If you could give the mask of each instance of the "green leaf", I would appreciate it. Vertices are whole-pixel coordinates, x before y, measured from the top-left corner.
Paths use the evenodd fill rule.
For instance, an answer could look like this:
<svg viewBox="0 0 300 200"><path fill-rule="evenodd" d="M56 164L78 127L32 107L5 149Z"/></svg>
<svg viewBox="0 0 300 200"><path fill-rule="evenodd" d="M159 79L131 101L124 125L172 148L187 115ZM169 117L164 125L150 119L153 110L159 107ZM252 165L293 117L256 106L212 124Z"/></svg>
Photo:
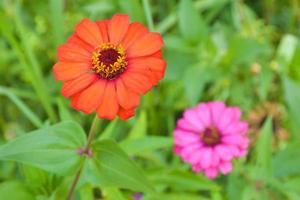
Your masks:
<svg viewBox="0 0 300 200"><path fill-rule="evenodd" d="M138 119L135 123L133 127L129 133L127 139L135 139L146 135L147 131L147 119L146 112L142 111Z"/></svg>
<svg viewBox="0 0 300 200"><path fill-rule="evenodd" d="M294 36L289 34L287 34L283 36L280 42L279 46L277 50L277 58L282 65L285 66L289 65L291 62L293 58L294 54L296 50L297 44L299 43L297 37ZM283 70L283 68L280 69Z"/></svg>
<svg viewBox="0 0 300 200"><path fill-rule="evenodd" d="M127 198L125 198L121 191L117 188L114 188L110 187L108 188L102 188L102 191L105 197L109 198L107 199L116 200L127 200Z"/></svg>
<svg viewBox="0 0 300 200"><path fill-rule="evenodd" d="M106 139L110 139L114 138L114 135L113 135L119 121L119 119L117 118L115 119L111 122L108 125L102 133L97 139L97 140Z"/></svg>
<svg viewBox="0 0 300 200"><path fill-rule="evenodd" d="M264 53L265 54L269 52L269 49L267 45L256 40L251 38L247 38L239 36L233 36L230 42L228 50L224 56L223 61L223 63L229 66L233 64L241 64L250 63L254 60L260 55Z"/></svg>
<svg viewBox="0 0 300 200"><path fill-rule="evenodd" d="M7 88L0 86L0 95L4 95L8 97L23 113L28 119L33 124L37 127L42 127L42 122L36 114L32 111L31 110L22 100Z"/></svg>
<svg viewBox="0 0 300 200"><path fill-rule="evenodd" d="M285 100L288 106L290 114L291 114L291 123L298 128L297 131L300 127L300 119L298 116L300 112L300 84L292 80L285 76L283 81L284 83L284 90ZM298 131L293 134L298 138L300 137L300 135Z"/></svg>
<svg viewBox="0 0 300 200"><path fill-rule="evenodd" d="M50 0L49 5L50 15L51 29L55 38L55 40L54 40L56 47L64 41L64 1L58 0Z"/></svg>
<svg viewBox="0 0 300 200"><path fill-rule="evenodd" d="M148 152L156 150L162 148L169 148L172 146L173 142L172 143L172 138L168 137L156 136L147 136L139 138L127 140L122 142L121 145L124 150L129 154L131 155L134 154L140 154L144 152Z"/></svg>
<svg viewBox="0 0 300 200"><path fill-rule="evenodd" d="M68 108L65 105L63 100L61 99L63 98L58 98L57 101L58 108L59 112L59 116L62 122L63 121L73 120L73 119L69 111L68 112Z"/></svg>
<svg viewBox="0 0 300 200"><path fill-rule="evenodd" d="M144 175L142 170L135 165L135 164L118 145L117 143L112 140L102 140L97 142L93 144L93 152L94 154L93 159L86 160L85 167L83 173L87 180L87 181L101 186L108 187L117 187L131 189L137 191L152 191L152 187Z"/></svg>
<svg viewBox="0 0 300 200"><path fill-rule="evenodd" d="M34 195L30 193L29 189L23 184L21 182L15 181L6 181L8 182L1 183L0 186L0 199L3 200L35 200L35 199Z"/></svg>
<svg viewBox="0 0 300 200"><path fill-rule="evenodd" d="M273 160L274 172L274 176L281 178L298 174L300 174L300 163L299 150L300 142L296 142L292 144L291 144L285 149L277 154L276 155Z"/></svg>
<svg viewBox="0 0 300 200"><path fill-rule="evenodd" d="M173 192L169 193L161 193L151 194L146 196L141 199L146 200L208 200L210 199L204 196L204 195L202 196L198 194L184 193L178 193Z"/></svg>
<svg viewBox="0 0 300 200"><path fill-rule="evenodd" d="M187 98L188 98L190 104L188 105L193 106L195 106L200 99L206 83L211 80L212 74L211 76L212 73L206 69L202 68L201 68L198 66L193 66L195 67L191 67L186 70L183 77L183 82Z"/></svg>
<svg viewBox="0 0 300 200"><path fill-rule="evenodd" d="M20 137L4 145L0 146L0 160L7 160L21 162L30 165L55 173L64 175L73 173L76 170L80 163L81 159L77 153L77 149L83 146L86 142L86 138L84 132L80 126L74 122L68 121L34 131Z"/></svg>
<svg viewBox="0 0 300 200"><path fill-rule="evenodd" d="M130 17L132 21L146 22L145 21L145 16L143 12L143 8L141 4L141 1L131 0L124 1L122 0L118 0L118 2L120 6L121 11L128 14Z"/></svg>
<svg viewBox="0 0 300 200"><path fill-rule="evenodd" d="M93 187L91 184L86 184L80 188L79 193L80 199L85 200L94 200Z"/></svg>
<svg viewBox="0 0 300 200"><path fill-rule="evenodd" d="M180 170L173 170L169 172L163 171L160 170L154 175L150 178L157 184L155 185L161 184L171 188L178 191L189 191L210 190L219 190L219 186L213 182L209 180L202 175L197 175L191 172L188 172Z"/></svg>
<svg viewBox="0 0 300 200"><path fill-rule="evenodd" d="M201 40L203 40L207 33L207 28L204 22L199 13L198 13L191 0L181 0L179 6L178 14L179 26L181 33L186 39L193 42L197 42Z"/></svg>
<svg viewBox="0 0 300 200"><path fill-rule="evenodd" d="M264 124L261 130L258 141L256 145L254 157L255 157L255 167L253 171L253 176L257 178L267 179L272 176L272 160L271 162L272 156L272 145L271 143L273 130L272 132L272 122L271 118L268 118L264 123Z"/></svg>

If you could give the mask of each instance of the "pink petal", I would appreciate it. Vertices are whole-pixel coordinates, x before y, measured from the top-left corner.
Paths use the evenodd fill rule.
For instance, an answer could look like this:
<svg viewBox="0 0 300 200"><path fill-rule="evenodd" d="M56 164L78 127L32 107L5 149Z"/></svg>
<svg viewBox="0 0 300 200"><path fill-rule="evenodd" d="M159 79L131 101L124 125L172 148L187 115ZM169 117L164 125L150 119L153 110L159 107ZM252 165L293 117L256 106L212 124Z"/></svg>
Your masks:
<svg viewBox="0 0 300 200"><path fill-rule="evenodd" d="M226 135L222 137L221 141L226 144L229 144L241 146L241 147L245 145L246 143L247 145L247 140L248 142L247 138L246 138L241 135L234 134L236 135Z"/></svg>
<svg viewBox="0 0 300 200"><path fill-rule="evenodd" d="M201 164L200 162L202 168L206 169L206 168L210 167L212 159L212 149L211 147L207 147L203 149L203 154L201 156L201 162L200 160Z"/></svg>
<svg viewBox="0 0 300 200"><path fill-rule="evenodd" d="M212 150L212 157L211 166L213 167L217 167L219 165L220 161L220 157L218 153L214 147Z"/></svg>
<svg viewBox="0 0 300 200"><path fill-rule="evenodd" d="M202 168L201 163L202 159L205 148L200 148L200 149L196 151L192 154L193 155L189 157L188 162L189 162L193 165L197 165L198 164L199 166L199 163Z"/></svg>
<svg viewBox="0 0 300 200"><path fill-rule="evenodd" d="M175 145L173 148L173 152L178 155L180 155L183 148L183 147Z"/></svg>
<svg viewBox="0 0 300 200"><path fill-rule="evenodd" d="M205 174L209 179L213 179L216 178L216 177L218 173L217 169L215 168L207 168L209 169L205 169Z"/></svg>
<svg viewBox="0 0 300 200"><path fill-rule="evenodd" d="M184 118L188 121L195 127L196 127L199 132L203 130L205 128L199 117L197 113L197 110L195 109L187 109L183 114Z"/></svg>
<svg viewBox="0 0 300 200"><path fill-rule="evenodd" d="M224 109L224 110L220 117L217 125L220 131L224 129L229 125L232 123L236 122L240 117L240 109L235 107L233 108L228 108Z"/></svg>
<svg viewBox="0 0 300 200"><path fill-rule="evenodd" d="M211 118L210 110L207 104L203 103L202 103L198 105L196 109L197 109L197 111L199 118L202 122L205 127L207 127L211 126L212 121Z"/></svg>
<svg viewBox="0 0 300 200"><path fill-rule="evenodd" d="M244 149L240 150L236 157L240 157L238 158L242 157L245 157L246 156L248 152L247 149Z"/></svg>
<svg viewBox="0 0 300 200"><path fill-rule="evenodd" d="M178 129L177 128L174 132L174 136L175 144L182 146L183 146L195 143L200 143L200 141L199 136L198 136L193 133L188 132Z"/></svg>
<svg viewBox="0 0 300 200"><path fill-rule="evenodd" d="M232 171L232 166L231 162L222 162L219 166L219 168L222 174L226 175L227 174L231 171Z"/></svg>
<svg viewBox="0 0 300 200"><path fill-rule="evenodd" d="M201 148L199 144L192 144L194 145L190 145L185 147L184 146L181 152L181 155L184 161L188 161L192 158L193 158L194 155L196 151L197 151Z"/></svg>
<svg viewBox="0 0 300 200"><path fill-rule="evenodd" d="M193 171L197 173L198 173L203 171L203 167L202 169L200 165L193 165L192 168Z"/></svg>
<svg viewBox="0 0 300 200"><path fill-rule="evenodd" d="M228 126L223 130L221 131L223 135L238 134L245 134L248 130L248 124L245 122L240 122L242 121L234 123L233 123Z"/></svg>
<svg viewBox="0 0 300 200"><path fill-rule="evenodd" d="M233 155L229 148L226 147L228 146L221 144L219 146L218 144L215 148L215 150L218 154L221 160L229 161L230 160L233 158Z"/></svg>
<svg viewBox="0 0 300 200"><path fill-rule="evenodd" d="M209 108L210 108L212 119L214 124L217 125L218 123L218 121L222 113L225 108L225 104L222 102L211 102L209 103L208 104Z"/></svg>
<svg viewBox="0 0 300 200"><path fill-rule="evenodd" d="M178 120L177 123L177 127L179 127L187 131L191 131L196 133L200 133L200 129L199 129L191 123L186 119L182 118Z"/></svg>
<svg viewBox="0 0 300 200"><path fill-rule="evenodd" d="M240 151L238 147L234 145L226 145L226 147L229 151L230 149L231 154L236 157L238 157L238 156L240 153Z"/></svg>

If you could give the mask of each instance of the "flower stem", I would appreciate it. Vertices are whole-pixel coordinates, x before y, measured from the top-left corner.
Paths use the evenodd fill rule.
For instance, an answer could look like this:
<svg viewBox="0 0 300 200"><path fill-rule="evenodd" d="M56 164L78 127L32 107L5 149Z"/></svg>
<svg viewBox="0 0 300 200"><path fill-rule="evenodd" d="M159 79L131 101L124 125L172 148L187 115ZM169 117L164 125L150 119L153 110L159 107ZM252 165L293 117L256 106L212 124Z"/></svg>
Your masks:
<svg viewBox="0 0 300 200"><path fill-rule="evenodd" d="M144 11L146 15L147 23L150 30L150 31L154 31L154 25L152 16L149 2L148 0L143 0L142 3L143 1L143 5Z"/></svg>
<svg viewBox="0 0 300 200"><path fill-rule="evenodd" d="M94 138L97 132L98 126L100 121L99 120L96 114L95 116L92 123L91 127L89 131L87 142L83 150L83 155L89 155L91 145ZM83 164L82 164L76 174L66 198L68 200L72 200L72 197L75 189L78 182L83 168Z"/></svg>

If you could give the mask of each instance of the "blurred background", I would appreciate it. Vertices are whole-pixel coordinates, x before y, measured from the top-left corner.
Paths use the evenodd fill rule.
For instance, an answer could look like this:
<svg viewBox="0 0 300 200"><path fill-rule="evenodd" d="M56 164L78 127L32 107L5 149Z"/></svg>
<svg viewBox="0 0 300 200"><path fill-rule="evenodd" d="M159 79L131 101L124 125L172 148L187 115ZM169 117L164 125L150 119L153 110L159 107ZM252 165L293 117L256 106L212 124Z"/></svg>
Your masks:
<svg viewBox="0 0 300 200"><path fill-rule="evenodd" d="M54 81L52 67L56 60L56 50L59 44L63 44L73 31L76 24L85 17L95 20L107 19L116 13L128 13L132 21L138 21L161 33L165 41L164 56L168 64L164 80L144 97L135 117L127 122L122 122L118 119L109 124L103 120L101 126L103 132L121 143L125 149L147 173L148 177L160 193L153 195L144 195L143 199L180 199L247 200L300 200L300 45L299 41L300 27L300 0L180 0L148 0L93 0L89 1L81 0L0 0L0 143L4 143L33 130L60 121L72 119L78 122L88 130L92 117L76 112L69 107L69 100L64 99L60 94L61 83ZM178 119L185 108L191 107L202 101L223 100L229 105L239 105L243 111L243 119L249 122L251 129L249 133L251 145L247 158L234 162L234 172L211 182L202 175L196 175L191 172L188 165L182 163L179 158L172 154L172 132ZM0 200L39 199L64 199L59 195L52 195L58 191L65 192L68 178L56 177L44 171L11 162L0 162ZM134 194L130 191L115 189L104 189L94 185L87 184L82 186L75 194L75 199L132 199ZM147 9L152 15L147 16Z"/></svg>

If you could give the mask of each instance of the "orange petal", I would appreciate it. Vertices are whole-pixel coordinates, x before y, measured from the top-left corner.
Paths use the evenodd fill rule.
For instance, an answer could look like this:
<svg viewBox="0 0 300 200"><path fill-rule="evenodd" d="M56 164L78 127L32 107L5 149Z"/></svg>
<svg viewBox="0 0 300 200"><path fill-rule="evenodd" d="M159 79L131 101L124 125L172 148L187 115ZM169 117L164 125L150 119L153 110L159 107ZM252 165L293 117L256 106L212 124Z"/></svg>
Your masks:
<svg viewBox="0 0 300 200"><path fill-rule="evenodd" d="M143 25L142 24L137 22L133 22L129 27L127 32L124 37L122 43L125 49L127 49L131 44L132 46L133 42L139 39L147 33L148 33L148 29Z"/></svg>
<svg viewBox="0 0 300 200"><path fill-rule="evenodd" d="M79 38L76 34L76 33L72 35L71 35L67 41L69 43L73 43L78 45L82 47L88 51L91 52L93 51L94 47L93 47Z"/></svg>
<svg viewBox="0 0 300 200"><path fill-rule="evenodd" d="M105 43L109 42L108 29L108 25L110 20L98 20L100 21L96 21L96 23L100 30L102 37L104 43Z"/></svg>
<svg viewBox="0 0 300 200"><path fill-rule="evenodd" d="M90 62L91 58L91 53L82 47L76 44L72 43L66 43L64 44L59 46L58 49L58 59L59 61L68 62Z"/></svg>
<svg viewBox="0 0 300 200"><path fill-rule="evenodd" d="M126 88L121 78L119 78L116 83L116 88L117 98L119 103L123 108L127 109L131 109L139 105L140 100L140 96L136 93L131 91Z"/></svg>
<svg viewBox="0 0 300 200"><path fill-rule="evenodd" d="M129 59L128 69L129 68L131 67L136 68L147 68L152 70L153 71L165 71L166 66L166 62L163 60L159 58L155 57L137 57L139 58L135 58Z"/></svg>
<svg viewBox="0 0 300 200"><path fill-rule="evenodd" d="M133 43L127 50L127 53L128 57L132 58L133 57L137 57L149 55L154 53L158 51L162 48L163 44L163 40L160 34L158 33L150 33L152 32L148 33L144 36L138 40Z"/></svg>
<svg viewBox="0 0 300 200"><path fill-rule="evenodd" d="M88 19L83 19L76 27L76 34L83 40L94 47L98 46L99 44L103 43L102 37L99 29L96 23L91 21Z"/></svg>
<svg viewBox="0 0 300 200"><path fill-rule="evenodd" d="M80 92L76 94L71 97L71 105L70 106L75 109L78 110L79 110L77 106L77 103L80 96Z"/></svg>
<svg viewBox="0 0 300 200"><path fill-rule="evenodd" d="M153 73L150 69L146 68L142 69L144 68L132 68L132 67L126 70L128 71L126 72L131 73L137 73L141 75L141 76L145 76L150 81L152 85L157 85L157 84L160 79L158 79L154 72Z"/></svg>
<svg viewBox="0 0 300 200"><path fill-rule="evenodd" d="M78 63L63 62L59 62L55 64L53 68L54 75L56 80L70 80L75 78L85 73L89 70L90 70L90 64L88 63L82 63L76 62Z"/></svg>
<svg viewBox="0 0 300 200"><path fill-rule="evenodd" d="M108 26L109 38L111 43L114 44L118 44L121 42L127 31L129 26L129 16L125 14L115 14L110 21L110 22Z"/></svg>
<svg viewBox="0 0 300 200"><path fill-rule="evenodd" d="M153 57L162 58L163 56L162 51L160 50L148 56Z"/></svg>
<svg viewBox="0 0 300 200"><path fill-rule="evenodd" d="M107 82L107 83L103 97L103 99L100 105L97 110L97 113L99 118L103 118L111 120L114 119L117 114L119 109L119 105L117 101L117 97L116 93L115 84L114 82Z"/></svg>
<svg viewBox="0 0 300 200"><path fill-rule="evenodd" d="M144 94L150 90L152 86L152 85L150 81L147 76L139 73L132 73L128 71L124 72L126 73L123 73L121 78L122 78L126 87L134 92L138 93L139 94Z"/></svg>
<svg viewBox="0 0 300 200"><path fill-rule="evenodd" d="M121 107L120 108L118 114L121 120L126 120L131 117L135 115L134 109L131 109L127 110Z"/></svg>
<svg viewBox="0 0 300 200"><path fill-rule="evenodd" d="M62 91L63 96L68 97L69 97L79 92L90 85L97 77L97 75L93 74L86 73L80 76L75 79L68 81L65 82L62 87Z"/></svg>
<svg viewBox="0 0 300 200"><path fill-rule="evenodd" d="M104 91L106 85L106 81L101 79L99 79L83 91L81 93L79 98L77 102L77 107L82 111L85 113L89 114L95 110L97 109L101 102L103 97Z"/></svg>

